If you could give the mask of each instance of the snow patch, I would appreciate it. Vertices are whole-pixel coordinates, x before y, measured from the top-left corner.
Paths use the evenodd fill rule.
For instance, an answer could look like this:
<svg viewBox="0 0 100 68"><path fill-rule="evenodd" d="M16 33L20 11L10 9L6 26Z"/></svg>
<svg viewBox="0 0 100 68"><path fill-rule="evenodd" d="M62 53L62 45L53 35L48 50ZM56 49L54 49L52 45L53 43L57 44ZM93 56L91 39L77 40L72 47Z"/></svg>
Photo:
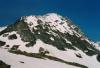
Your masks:
<svg viewBox="0 0 100 68"><path fill-rule="evenodd" d="M7 26L3 27L0 27L0 32L7 28Z"/></svg>

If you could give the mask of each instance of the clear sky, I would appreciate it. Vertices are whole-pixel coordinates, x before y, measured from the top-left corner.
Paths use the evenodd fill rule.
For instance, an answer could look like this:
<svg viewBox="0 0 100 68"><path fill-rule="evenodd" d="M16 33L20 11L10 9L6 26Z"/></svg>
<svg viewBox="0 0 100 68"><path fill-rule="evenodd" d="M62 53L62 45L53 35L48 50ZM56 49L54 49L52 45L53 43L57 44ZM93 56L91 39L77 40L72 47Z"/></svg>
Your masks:
<svg viewBox="0 0 100 68"><path fill-rule="evenodd" d="M80 26L80 27L87 36L91 39L95 41L100 41L100 0L0 0L0 26L2 26L7 25L12 23L17 19L22 16L29 15L40 15L48 13L53 13L51 12L57 13L61 15L69 17L74 23Z"/></svg>

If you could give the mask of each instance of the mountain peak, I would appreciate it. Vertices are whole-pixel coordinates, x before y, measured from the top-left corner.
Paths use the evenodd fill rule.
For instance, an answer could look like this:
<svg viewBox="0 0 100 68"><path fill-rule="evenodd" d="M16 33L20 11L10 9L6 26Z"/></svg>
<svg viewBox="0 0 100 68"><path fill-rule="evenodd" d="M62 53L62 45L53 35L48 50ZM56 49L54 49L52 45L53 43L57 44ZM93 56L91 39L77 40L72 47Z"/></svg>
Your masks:
<svg viewBox="0 0 100 68"><path fill-rule="evenodd" d="M10 53L20 54L37 58L45 59L46 58L53 60L58 61L65 63L68 63L78 67L82 67L83 68L84 66L82 65L81 64L84 64L86 68L87 68L86 66L91 67L89 68L93 67L88 65L94 65L92 66L96 65L90 62L93 60L96 62L94 63L99 63L100 61L100 50L94 46L94 43L85 36L84 35L81 31L79 27L72 23L69 19L55 13L47 13L49 14L41 15L36 16L38 15L23 16L20 20L18 19L15 23L8 26L4 29L0 31L0 47L5 48L3 49L8 49ZM93 56L93 58L90 58L90 56ZM73 61L71 62L65 62L67 61ZM89 63L84 63L84 61L87 62ZM77 63L73 63L73 62L77 62ZM94 58L95 56L95 60Z"/></svg>
<svg viewBox="0 0 100 68"><path fill-rule="evenodd" d="M46 14L42 16L38 15L40 16L33 15L27 16L25 16L20 19L24 19L25 23L26 21L27 23L31 29L32 31L32 27L34 27L38 25L39 25L38 22L42 22L43 26L45 24L50 26L53 30L57 30L63 33L68 32L71 34L73 34L73 31L70 29L73 27L69 26L69 21L65 18L60 15L59 15L55 13L49 13L47 14Z"/></svg>

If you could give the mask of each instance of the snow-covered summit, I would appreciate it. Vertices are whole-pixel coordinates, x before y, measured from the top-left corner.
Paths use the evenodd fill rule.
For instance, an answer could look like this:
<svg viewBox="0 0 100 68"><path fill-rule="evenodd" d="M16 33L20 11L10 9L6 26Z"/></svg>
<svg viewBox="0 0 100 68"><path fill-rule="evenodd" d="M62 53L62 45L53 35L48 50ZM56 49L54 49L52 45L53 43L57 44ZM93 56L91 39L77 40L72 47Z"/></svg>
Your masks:
<svg viewBox="0 0 100 68"><path fill-rule="evenodd" d="M58 30L61 32L64 32L62 33L69 31L71 33L73 32L71 31L69 26L68 25L67 20L65 19L61 16L55 13L50 13L42 16L38 16L32 15L34 16L30 15L32 16L26 16L26 18L23 18L26 20L24 21L28 23L28 25L33 24L29 27L34 27L38 25L37 21L40 20L41 20L43 24L47 24L50 25L51 28L55 30L57 29Z"/></svg>
<svg viewBox="0 0 100 68"><path fill-rule="evenodd" d="M38 25L38 22L42 22L43 25L49 25L52 30L57 30L63 33L66 33L67 32L72 35L75 34L80 37L83 35L80 34L81 32L78 27L74 24L72 24L70 20L58 14L54 13L49 13L44 15L40 15L36 16L36 15L25 16L20 19L24 19L25 23L26 21L29 26L31 31L33 27L36 28L34 27Z"/></svg>

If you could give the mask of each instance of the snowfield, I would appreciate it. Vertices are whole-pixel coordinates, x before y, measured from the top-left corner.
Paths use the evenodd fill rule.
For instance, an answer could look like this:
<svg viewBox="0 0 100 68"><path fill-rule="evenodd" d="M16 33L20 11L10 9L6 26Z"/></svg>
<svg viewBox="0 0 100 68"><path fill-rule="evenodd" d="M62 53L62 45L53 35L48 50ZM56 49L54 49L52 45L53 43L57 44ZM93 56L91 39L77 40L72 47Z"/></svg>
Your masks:
<svg viewBox="0 0 100 68"><path fill-rule="evenodd" d="M42 40L37 40L36 45L35 43L34 47L32 47L28 48L24 46L20 46L19 49L23 51L25 51L31 53L37 53L39 52L39 48L42 47L50 52L50 54L48 55L54 56L58 58L62 59L66 61L74 62L85 65L86 66L90 68L96 68L94 67L98 68L100 67L100 63L97 61L96 56L97 55L90 57L88 56L81 51L80 50L74 51L75 50L65 49L68 51L63 51L59 50L55 47L54 47L51 45L46 44L41 41ZM37 68L42 68L40 67L47 68L77 68L74 66L68 65L63 63L54 61L47 59L46 60L29 57L25 57L27 56L13 54L8 52L7 49L1 48L0 49L0 60L4 61L5 62L10 65L11 65L11 68L26 68L30 66L30 68L34 67ZM82 58L80 58L76 57L75 53L76 54L81 54ZM24 62L25 63L20 63L20 61Z"/></svg>
<svg viewBox="0 0 100 68"><path fill-rule="evenodd" d="M77 67L76 67L62 63L55 61L53 61L48 59L42 60L44 59L40 59L29 57L27 57L22 55L18 55L10 53L5 49L0 48L0 60L1 60L10 65L11 65L11 68L79 68ZM24 63L21 63L22 62Z"/></svg>

